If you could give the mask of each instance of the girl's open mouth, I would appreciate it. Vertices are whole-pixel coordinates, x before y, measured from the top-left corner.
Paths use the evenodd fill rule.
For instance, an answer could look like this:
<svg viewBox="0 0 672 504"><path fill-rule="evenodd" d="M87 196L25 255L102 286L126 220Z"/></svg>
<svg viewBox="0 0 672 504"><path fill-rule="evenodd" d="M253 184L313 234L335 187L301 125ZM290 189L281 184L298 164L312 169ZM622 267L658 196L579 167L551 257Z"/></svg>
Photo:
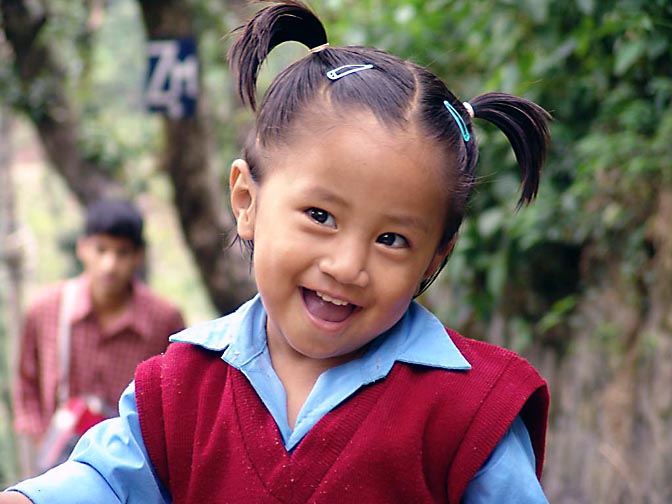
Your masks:
<svg viewBox="0 0 672 504"><path fill-rule="evenodd" d="M310 314L315 318L334 323L342 322L348 318L356 309L356 305L350 303L346 301L330 297L326 294L304 288L302 288L304 302Z"/></svg>

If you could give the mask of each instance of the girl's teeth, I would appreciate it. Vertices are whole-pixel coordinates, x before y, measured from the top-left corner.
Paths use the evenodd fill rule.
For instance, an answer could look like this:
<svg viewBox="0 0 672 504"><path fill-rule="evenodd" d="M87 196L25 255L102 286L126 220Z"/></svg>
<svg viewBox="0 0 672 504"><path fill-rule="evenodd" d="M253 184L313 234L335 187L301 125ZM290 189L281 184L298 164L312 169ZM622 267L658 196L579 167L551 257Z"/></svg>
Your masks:
<svg viewBox="0 0 672 504"><path fill-rule="evenodd" d="M338 306L344 306L350 304L346 301L345 301L334 298L331 297L326 294L320 292L316 292L317 296L321 298L323 300L329 302Z"/></svg>

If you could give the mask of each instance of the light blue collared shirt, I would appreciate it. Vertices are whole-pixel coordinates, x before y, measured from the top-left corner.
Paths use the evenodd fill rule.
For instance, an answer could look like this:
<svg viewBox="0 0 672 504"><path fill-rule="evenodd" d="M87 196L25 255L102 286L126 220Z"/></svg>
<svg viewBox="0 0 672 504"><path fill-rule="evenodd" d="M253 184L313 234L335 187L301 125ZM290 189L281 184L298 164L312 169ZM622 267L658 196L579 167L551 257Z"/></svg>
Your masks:
<svg viewBox="0 0 672 504"><path fill-rule="evenodd" d="M287 450L293 450L319 419L365 385L386 377L395 361L454 370L470 369L470 365L447 335L442 323L420 305L414 302L399 322L389 331L372 342L362 357L326 371L318 379L298 415L294 429L290 429L287 417L285 391L271 364L265 333L266 314L260 299L258 295L232 314L183 331L171 337L171 341L189 343L222 353L222 359L238 369L246 376L275 420ZM140 429L135 398L135 388L132 382L120 399L120 417L105 421L89 430L74 450L68 462L36 478L22 482L11 488L23 493L36 503L95 503L163 504L171 502L170 496L158 481L147 455ZM480 504L498 502L536 503L548 503L535 476L535 461L529 435L522 421L517 418L468 487L463 499L464 504Z"/></svg>

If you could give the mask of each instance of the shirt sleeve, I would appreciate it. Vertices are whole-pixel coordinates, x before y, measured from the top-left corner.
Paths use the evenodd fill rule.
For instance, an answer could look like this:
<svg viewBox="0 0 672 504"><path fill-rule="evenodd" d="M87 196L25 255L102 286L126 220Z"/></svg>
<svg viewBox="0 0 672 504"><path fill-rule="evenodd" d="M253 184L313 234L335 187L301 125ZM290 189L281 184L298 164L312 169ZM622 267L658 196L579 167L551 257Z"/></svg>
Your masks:
<svg viewBox="0 0 672 504"><path fill-rule="evenodd" d="M8 489L20 492L37 504L74 504L95 502L99 504L171 504L170 496L160 483L149 460L142 438L136 404L134 383L130 383L120 400L120 416L104 421L88 430L78 443L67 461L39 476L22 482Z"/></svg>
<svg viewBox="0 0 672 504"><path fill-rule="evenodd" d="M488 459L470 482L463 496L462 504L489 504L495 502L514 502L520 504L549 504L536 475L535 468L535 456L527 429L521 418L517 417Z"/></svg>

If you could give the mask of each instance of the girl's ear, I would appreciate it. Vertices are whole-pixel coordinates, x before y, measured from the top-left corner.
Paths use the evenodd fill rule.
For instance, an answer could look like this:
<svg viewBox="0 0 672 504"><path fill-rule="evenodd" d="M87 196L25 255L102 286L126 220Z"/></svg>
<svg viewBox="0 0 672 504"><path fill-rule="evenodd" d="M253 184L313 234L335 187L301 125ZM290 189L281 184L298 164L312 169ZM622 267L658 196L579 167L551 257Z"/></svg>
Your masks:
<svg viewBox="0 0 672 504"><path fill-rule="evenodd" d="M254 236L254 229L256 204L257 186L252 178L247 162L241 159L238 159L233 162L230 175L230 193L231 205L237 225L237 232L240 238L247 240L253 240Z"/></svg>

